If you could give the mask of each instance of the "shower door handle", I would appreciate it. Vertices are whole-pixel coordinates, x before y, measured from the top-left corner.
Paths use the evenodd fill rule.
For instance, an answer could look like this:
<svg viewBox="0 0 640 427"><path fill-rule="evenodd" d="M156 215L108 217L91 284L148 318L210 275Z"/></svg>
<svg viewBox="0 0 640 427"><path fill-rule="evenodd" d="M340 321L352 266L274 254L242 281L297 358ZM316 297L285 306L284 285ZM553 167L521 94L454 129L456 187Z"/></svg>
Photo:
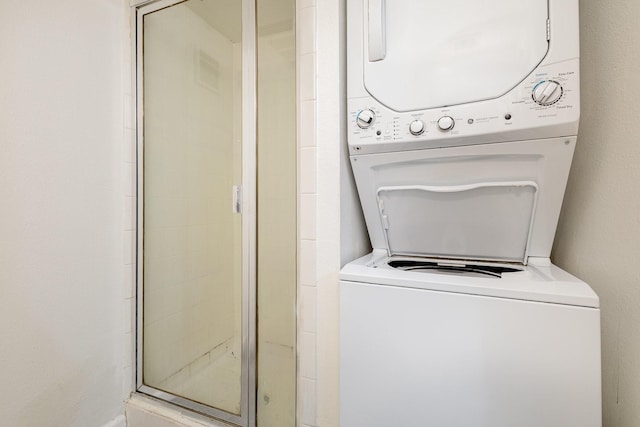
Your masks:
<svg viewBox="0 0 640 427"><path fill-rule="evenodd" d="M232 188L232 212L235 213L241 213L242 211L242 201L241 186L235 185Z"/></svg>
<svg viewBox="0 0 640 427"><path fill-rule="evenodd" d="M385 0L368 0L368 53L370 62L375 62L385 59L386 53L386 37Z"/></svg>

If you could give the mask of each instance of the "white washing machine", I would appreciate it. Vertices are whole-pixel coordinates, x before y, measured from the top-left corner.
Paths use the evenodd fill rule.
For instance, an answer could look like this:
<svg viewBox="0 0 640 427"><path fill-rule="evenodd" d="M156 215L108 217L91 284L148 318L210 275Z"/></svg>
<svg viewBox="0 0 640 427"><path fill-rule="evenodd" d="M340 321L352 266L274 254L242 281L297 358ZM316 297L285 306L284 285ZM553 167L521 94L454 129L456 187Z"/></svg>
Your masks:
<svg viewBox="0 0 640 427"><path fill-rule="evenodd" d="M599 300L588 285L551 264L549 259L576 140L579 116L579 89L578 0L488 0L481 2L469 0L347 0L349 153L373 252L345 266L341 272L340 413L341 427L484 426L601 427Z"/></svg>

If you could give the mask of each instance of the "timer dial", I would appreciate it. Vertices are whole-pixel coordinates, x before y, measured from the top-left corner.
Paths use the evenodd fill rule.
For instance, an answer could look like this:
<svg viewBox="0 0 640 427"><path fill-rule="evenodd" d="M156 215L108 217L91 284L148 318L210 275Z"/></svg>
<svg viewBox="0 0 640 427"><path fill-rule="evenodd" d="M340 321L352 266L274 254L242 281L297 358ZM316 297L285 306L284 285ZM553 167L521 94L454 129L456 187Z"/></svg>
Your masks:
<svg viewBox="0 0 640 427"><path fill-rule="evenodd" d="M409 128L411 134L416 136L421 135L424 131L424 127L425 129L424 123L420 120L415 120L410 123Z"/></svg>
<svg viewBox="0 0 640 427"><path fill-rule="evenodd" d="M445 131L451 130L455 126L455 122L453 118L449 116L442 116L437 122L437 124L440 130Z"/></svg>
<svg viewBox="0 0 640 427"><path fill-rule="evenodd" d="M561 97L563 93L563 89L561 85L557 82L552 80L545 80L540 82L533 88L532 97L535 102L540 105L545 106L551 105L557 102Z"/></svg>
<svg viewBox="0 0 640 427"><path fill-rule="evenodd" d="M366 129L370 128L373 124L375 119L375 113L370 109L364 109L359 112L356 117L356 122L358 126L362 129Z"/></svg>

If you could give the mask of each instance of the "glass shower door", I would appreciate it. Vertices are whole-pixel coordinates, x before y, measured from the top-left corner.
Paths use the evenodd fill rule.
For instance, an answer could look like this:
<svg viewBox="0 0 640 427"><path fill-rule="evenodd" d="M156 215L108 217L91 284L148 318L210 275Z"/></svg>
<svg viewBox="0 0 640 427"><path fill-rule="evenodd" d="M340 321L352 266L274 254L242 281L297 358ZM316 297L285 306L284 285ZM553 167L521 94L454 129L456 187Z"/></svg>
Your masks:
<svg viewBox="0 0 640 427"><path fill-rule="evenodd" d="M251 262L247 258L252 231L242 213L243 155L243 63L243 2L226 0L190 0L181 2L160 1L138 8L138 78L139 186L139 287L140 330L138 387L140 391L240 425L248 425L250 416L249 369L249 279Z"/></svg>

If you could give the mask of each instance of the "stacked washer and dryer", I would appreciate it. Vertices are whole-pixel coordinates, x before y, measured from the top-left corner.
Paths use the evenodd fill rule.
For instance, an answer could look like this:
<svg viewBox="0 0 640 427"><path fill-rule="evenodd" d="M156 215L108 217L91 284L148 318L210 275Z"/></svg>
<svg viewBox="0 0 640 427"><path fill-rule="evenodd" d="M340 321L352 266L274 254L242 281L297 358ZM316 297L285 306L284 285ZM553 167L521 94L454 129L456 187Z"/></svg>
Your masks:
<svg viewBox="0 0 640 427"><path fill-rule="evenodd" d="M551 251L577 135L579 116L579 65L578 0L447 0L347 0L349 155L373 251L345 266L341 272L340 411L341 427L601 427L600 332L599 299L588 285L550 263Z"/></svg>

